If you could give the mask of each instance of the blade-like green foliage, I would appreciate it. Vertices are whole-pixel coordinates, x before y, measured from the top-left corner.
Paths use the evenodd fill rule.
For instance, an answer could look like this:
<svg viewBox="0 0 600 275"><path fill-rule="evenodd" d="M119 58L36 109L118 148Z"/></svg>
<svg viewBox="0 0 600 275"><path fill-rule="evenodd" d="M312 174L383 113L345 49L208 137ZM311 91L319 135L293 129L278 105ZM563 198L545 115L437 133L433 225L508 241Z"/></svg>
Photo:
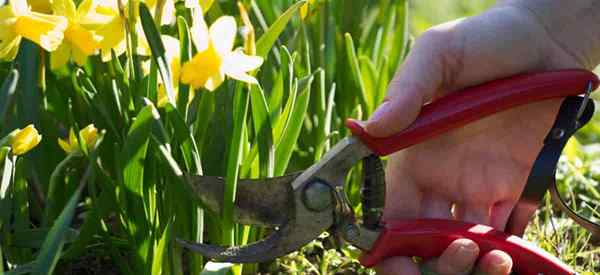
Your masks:
<svg viewBox="0 0 600 275"><path fill-rule="evenodd" d="M277 40L281 33L292 17L301 6L307 2L302 0L289 7L288 10L281 15L258 40L256 43L256 50L258 56L266 56L273 46Z"/></svg>
<svg viewBox="0 0 600 275"><path fill-rule="evenodd" d="M6 79L5 79L0 88L0 131L6 120L6 116L9 110L11 103L16 91L17 85L19 78L19 74L17 70L12 70Z"/></svg>
<svg viewBox="0 0 600 275"><path fill-rule="evenodd" d="M161 38L160 33L156 27L155 23L152 16L145 3L140 3L139 7L140 19L144 32L151 50L153 59L157 65L166 90L169 101L172 105L176 103L175 97L175 93L173 89L172 78L172 73L166 57L166 51Z"/></svg>
<svg viewBox="0 0 600 275"><path fill-rule="evenodd" d="M177 245L175 237L210 244L242 245L263 239L274 230L236 224L233 220L238 178L270 177L303 170L315 163L337 142L350 134L343 123L347 118L366 119L386 96L388 84L406 57L416 36L434 23L475 14L492 5L494 1L323 0L163 1L82 1L66 0L53 3L74 4L79 15L70 19L59 48L48 52L31 40L24 39L11 50L1 43L0 54L19 50L15 60L0 61L0 253L1 274L159 274L166 275L205 274L374 274L357 262L361 250L344 245L332 250L338 239L325 235L296 252L267 264L221 265ZM597 143L600 139L600 120L595 119L567 147L556 172L560 192L583 214L598 219L600 195ZM582 274L598 274L600 255L591 243L589 234L572 224L546 200L525 236L566 262ZM218 214L205 209L196 192L184 180L186 174L225 177L224 210ZM43 139L26 154L13 156L11 131L33 124ZM361 166L348 173L344 186L357 218L361 219ZM76 154L56 141L67 138L71 129L76 133L68 145L78 149ZM67 66L50 68L53 60L67 51ZM57 14L53 9L29 3L33 11ZM91 148L94 134L103 138L102 146ZM191 83L181 83L184 66L188 78L195 78ZM93 125L97 132L80 133L88 125ZM202 3L203 14L190 7ZM245 10L250 20L241 20Z"/></svg>

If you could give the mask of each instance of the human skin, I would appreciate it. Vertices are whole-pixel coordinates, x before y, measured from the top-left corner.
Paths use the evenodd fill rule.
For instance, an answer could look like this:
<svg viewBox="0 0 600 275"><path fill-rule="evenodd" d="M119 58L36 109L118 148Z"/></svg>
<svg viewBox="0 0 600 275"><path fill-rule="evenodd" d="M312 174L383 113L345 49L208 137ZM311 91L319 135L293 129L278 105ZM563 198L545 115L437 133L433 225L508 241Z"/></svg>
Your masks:
<svg viewBox="0 0 600 275"><path fill-rule="evenodd" d="M446 23L431 28L417 39L410 53L390 84L385 100L366 123L366 129L371 135L384 137L404 129L416 118L423 104L462 88L521 73L573 68L593 69L600 62L600 0L513 0L500 2L480 15ZM532 164L542 146L542 141L553 122L562 100L548 100L519 107L484 119L394 154L389 159L386 176L388 194L384 212L384 219L421 218L455 219L488 225L518 235L522 234L535 209L515 207L524 186ZM506 253L496 250L480 256L476 243L466 239L460 239L451 244L443 254L425 265L439 274L466 274L482 272L489 275L509 274L512 264L510 257ZM409 258L396 257L387 259L376 268L380 274L420 274L419 267ZM515 216L509 225L507 220L513 211Z"/></svg>

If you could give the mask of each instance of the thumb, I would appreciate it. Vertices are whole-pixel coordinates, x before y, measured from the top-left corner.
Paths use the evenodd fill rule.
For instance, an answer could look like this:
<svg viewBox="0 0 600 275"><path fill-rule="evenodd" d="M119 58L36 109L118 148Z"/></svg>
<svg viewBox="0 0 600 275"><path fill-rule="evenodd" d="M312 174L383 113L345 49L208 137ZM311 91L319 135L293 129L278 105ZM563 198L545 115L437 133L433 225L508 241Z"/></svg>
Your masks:
<svg viewBox="0 0 600 275"><path fill-rule="evenodd" d="M444 30L436 30L432 29L424 33L415 43L404 63L388 86L388 91L383 103L376 109L366 125L366 131L373 136L386 137L398 132L410 125L417 117L423 104L429 102L444 85L445 80L450 79L457 66L454 65L458 59L451 49L448 32Z"/></svg>

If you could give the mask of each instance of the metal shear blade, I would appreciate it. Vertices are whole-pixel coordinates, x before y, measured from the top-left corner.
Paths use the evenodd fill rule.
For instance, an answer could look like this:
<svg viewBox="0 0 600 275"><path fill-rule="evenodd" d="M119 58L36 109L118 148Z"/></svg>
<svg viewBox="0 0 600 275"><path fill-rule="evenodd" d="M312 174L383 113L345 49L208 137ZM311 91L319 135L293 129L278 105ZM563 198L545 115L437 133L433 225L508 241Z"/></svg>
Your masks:
<svg viewBox="0 0 600 275"><path fill-rule="evenodd" d="M252 180L241 180L238 185L234 210L234 216L237 222L248 224L256 224L274 227L274 232L265 239L245 246L231 247L224 247L190 242L178 239L177 241L186 248L218 261L243 263L268 261L295 251L316 238L331 227L337 222L336 215L335 187L343 185L346 174L355 163L371 153L364 145L351 136L341 141L324 156L320 162L312 166L304 172L276 178ZM186 176L187 181L192 187L198 196L208 207L216 212L220 212L223 199L224 179L215 177Z"/></svg>
<svg viewBox="0 0 600 275"><path fill-rule="evenodd" d="M292 200L293 194L293 190L290 183L301 173L295 173L280 177L260 179L243 179L238 181L236 193L236 198L234 206L234 221L242 224L266 226L271 227L279 226L287 222L289 216L293 210ZM225 183L224 178L212 176L204 176L188 175L186 179L197 196L207 208L216 213L221 213L223 204Z"/></svg>

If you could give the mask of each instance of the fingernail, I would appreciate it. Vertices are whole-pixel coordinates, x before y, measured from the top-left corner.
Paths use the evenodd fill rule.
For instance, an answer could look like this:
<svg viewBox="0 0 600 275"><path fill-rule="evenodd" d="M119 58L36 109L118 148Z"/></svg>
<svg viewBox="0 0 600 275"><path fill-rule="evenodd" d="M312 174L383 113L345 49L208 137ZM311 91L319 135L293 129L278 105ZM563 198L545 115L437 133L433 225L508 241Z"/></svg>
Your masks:
<svg viewBox="0 0 600 275"><path fill-rule="evenodd" d="M383 116L384 114L388 112L389 107L390 103L389 101L384 101L373 113L371 116L368 121L369 123L380 120Z"/></svg>
<svg viewBox="0 0 600 275"><path fill-rule="evenodd" d="M512 268L512 261L508 259L507 260L505 256L500 256L502 257L495 257L490 261L491 263L491 269L493 270L492 274L504 274L509 273Z"/></svg>
<svg viewBox="0 0 600 275"><path fill-rule="evenodd" d="M474 242L470 241L466 241L462 243L461 243L455 251L453 251L453 256L458 257L472 257L476 254L478 253L478 248L476 244Z"/></svg>
<svg viewBox="0 0 600 275"><path fill-rule="evenodd" d="M476 258L479 251L477 245L473 242L469 241L465 241L465 242L458 246L455 250L450 253L451 257L454 261L453 266L455 271L462 273L467 272L472 268L474 263L474 259Z"/></svg>

